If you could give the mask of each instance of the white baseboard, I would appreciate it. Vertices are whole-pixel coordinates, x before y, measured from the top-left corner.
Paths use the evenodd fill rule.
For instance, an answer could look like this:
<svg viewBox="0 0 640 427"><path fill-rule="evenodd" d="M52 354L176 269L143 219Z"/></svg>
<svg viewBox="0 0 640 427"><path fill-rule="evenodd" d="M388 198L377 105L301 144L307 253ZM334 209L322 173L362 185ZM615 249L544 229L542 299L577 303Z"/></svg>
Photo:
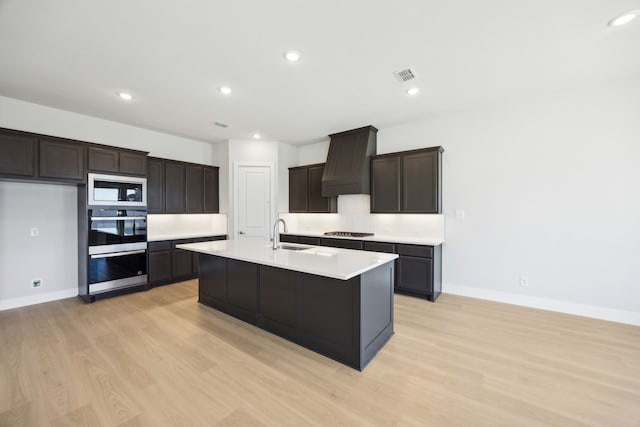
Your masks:
<svg viewBox="0 0 640 427"><path fill-rule="evenodd" d="M499 302L553 311L622 323L640 326L640 313L590 305L580 304L557 300L529 296L499 291L490 290L466 286L443 283L442 292Z"/></svg>
<svg viewBox="0 0 640 427"><path fill-rule="evenodd" d="M62 290L35 295L2 300L0 300L0 311L5 310L52 301L78 296L78 291L77 287Z"/></svg>

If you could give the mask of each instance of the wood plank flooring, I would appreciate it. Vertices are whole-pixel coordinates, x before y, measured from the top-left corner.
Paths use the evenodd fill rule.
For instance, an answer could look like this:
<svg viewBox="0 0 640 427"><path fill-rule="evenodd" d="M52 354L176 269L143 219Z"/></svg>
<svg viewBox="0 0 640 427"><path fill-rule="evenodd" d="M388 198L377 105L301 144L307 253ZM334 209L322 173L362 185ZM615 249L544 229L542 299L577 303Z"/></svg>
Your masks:
<svg viewBox="0 0 640 427"><path fill-rule="evenodd" d="M395 336L362 373L349 368L197 303L197 281L190 281L86 305L75 298L0 312L0 426L13 426L426 426L640 426L640 327L626 325L443 294L437 303L395 295Z"/></svg>

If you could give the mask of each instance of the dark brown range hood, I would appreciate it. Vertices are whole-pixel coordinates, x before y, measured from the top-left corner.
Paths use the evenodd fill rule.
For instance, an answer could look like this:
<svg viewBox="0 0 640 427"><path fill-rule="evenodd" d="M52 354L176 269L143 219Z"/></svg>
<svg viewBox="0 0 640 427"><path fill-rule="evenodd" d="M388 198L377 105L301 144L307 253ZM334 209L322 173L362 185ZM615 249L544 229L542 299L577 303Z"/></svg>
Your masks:
<svg viewBox="0 0 640 427"><path fill-rule="evenodd" d="M330 135L330 145L322 179L322 197L329 197L350 194L370 194L370 157L376 154L376 139L377 129L371 125L365 127Z"/></svg>

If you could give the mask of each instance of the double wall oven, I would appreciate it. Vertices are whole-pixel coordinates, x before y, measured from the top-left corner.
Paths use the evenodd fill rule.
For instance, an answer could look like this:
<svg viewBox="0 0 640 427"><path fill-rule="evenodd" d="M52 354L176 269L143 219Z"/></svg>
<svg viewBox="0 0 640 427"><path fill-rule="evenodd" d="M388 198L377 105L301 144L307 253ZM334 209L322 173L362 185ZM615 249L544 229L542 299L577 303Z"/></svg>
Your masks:
<svg viewBox="0 0 640 427"><path fill-rule="evenodd" d="M146 179L142 178L89 174L88 185L88 207L87 211L88 227L88 276L89 294L93 295L147 284L147 221L146 198Z"/></svg>

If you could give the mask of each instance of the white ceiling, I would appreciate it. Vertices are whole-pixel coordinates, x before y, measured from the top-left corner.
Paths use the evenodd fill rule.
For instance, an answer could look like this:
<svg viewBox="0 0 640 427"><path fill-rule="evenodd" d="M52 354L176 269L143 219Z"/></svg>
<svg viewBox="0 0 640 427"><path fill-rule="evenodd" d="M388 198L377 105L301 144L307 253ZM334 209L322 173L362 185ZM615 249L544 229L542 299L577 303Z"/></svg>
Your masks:
<svg viewBox="0 0 640 427"><path fill-rule="evenodd" d="M249 138L257 131L266 139L294 143L312 142L332 133L370 124L380 128L415 120L440 112L471 108L531 94L640 74L640 19L622 28L607 27L607 21L620 13L640 8L640 0L405 0L401 2L353 0L256 0L234 1L191 0L180 2L169 0L0 0L0 95L206 141ZM421 92L413 98L405 95L408 84L400 84L391 73L410 66L416 69ZM294 65L285 61L282 53L290 47L304 52L302 60ZM130 91L136 98L127 104L116 96L117 91ZM222 96L216 89L223 84L234 88L230 96ZM214 120L231 124L226 130L213 125Z"/></svg>

